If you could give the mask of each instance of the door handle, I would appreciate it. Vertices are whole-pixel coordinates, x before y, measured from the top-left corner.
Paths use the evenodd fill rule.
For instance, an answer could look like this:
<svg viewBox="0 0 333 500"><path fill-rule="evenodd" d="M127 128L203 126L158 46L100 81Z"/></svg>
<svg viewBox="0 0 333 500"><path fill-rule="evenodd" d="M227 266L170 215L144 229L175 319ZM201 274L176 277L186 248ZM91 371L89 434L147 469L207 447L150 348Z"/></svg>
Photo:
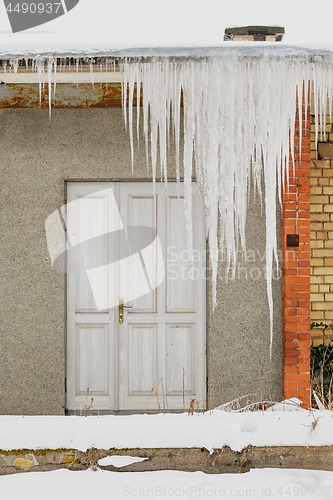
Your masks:
<svg viewBox="0 0 333 500"><path fill-rule="evenodd" d="M122 324L123 324L124 310L124 308L131 308L134 306L125 306L122 298L120 298L119 301L119 323Z"/></svg>

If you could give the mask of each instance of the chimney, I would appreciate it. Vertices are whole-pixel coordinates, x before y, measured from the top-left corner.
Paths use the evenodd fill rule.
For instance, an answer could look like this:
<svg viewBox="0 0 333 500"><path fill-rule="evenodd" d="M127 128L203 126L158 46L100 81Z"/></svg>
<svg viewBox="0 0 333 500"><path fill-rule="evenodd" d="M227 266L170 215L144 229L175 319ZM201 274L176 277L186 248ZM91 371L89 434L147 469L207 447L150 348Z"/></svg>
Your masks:
<svg viewBox="0 0 333 500"><path fill-rule="evenodd" d="M247 26L243 27L225 28L224 41L266 41L277 42L281 41L285 32L285 28L276 26Z"/></svg>

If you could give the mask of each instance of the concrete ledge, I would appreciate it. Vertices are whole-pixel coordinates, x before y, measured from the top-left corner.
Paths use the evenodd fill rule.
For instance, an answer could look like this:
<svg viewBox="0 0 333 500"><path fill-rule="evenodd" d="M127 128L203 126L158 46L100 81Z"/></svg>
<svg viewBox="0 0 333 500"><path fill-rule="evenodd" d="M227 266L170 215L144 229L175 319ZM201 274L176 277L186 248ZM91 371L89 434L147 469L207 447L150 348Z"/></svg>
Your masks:
<svg viewBox="0 0 333 500"><path fill-rule="evenodd" d="M34 471L50 471L65 468L71 470L84 470L90 467L95 468L101 458L114 455L122 455L144 457L148 460L122 467L100 466L104 470L124 472L141 472L165 470L175 470L189 472L203 471L208 474L235 473L247 472L251 469L260 468L278 468L324 470L333 471L333 446L303 447L290 446L276 447L255 447L249 446L240 452L236 452L227 447L214 450L211 454L205 448L177 449L118 449L104 450L90 449L85 452L81 452L77 450L22 450L0 451L0 475Z"/></svg>

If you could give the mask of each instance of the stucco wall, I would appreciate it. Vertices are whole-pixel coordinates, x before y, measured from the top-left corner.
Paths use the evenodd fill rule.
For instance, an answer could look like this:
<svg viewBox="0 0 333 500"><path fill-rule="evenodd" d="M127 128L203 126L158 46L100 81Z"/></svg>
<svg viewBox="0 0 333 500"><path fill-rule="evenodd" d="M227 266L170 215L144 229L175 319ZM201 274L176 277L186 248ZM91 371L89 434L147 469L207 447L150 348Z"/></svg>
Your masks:
<svg viewBox="0 0 333 500"><path fill-rule="evenodd" d="M62 414L65 410L65 276L57 273L51 268L46 244L44 226L46 217L65 202L65 180L132 180L129 140L124 127L121 109L84 110L58 110L53 112L52 121L48 122L48 112L39 110L0 110L1 137L1 267L2 271L0 347L1 351L0 376L0 413L16 413L10 399L25 414ZM260 279L241 279L226 286L222 277L218 283L218 306L213 313L208 302L208 405L213 406L249 392L270 392L278 397L282 397L282 345L281 322L282 314L281 281L276 282L274 287L275 305L275 327L273 361L269 362L269 327L265 280L262 273ZM251 209L248 229L249 249L258 250L263 257L265 225L259 209ZM143 143L135 153L134 179L151 179L147 172ZM169 158L170 176L174 162L171 154ZM246 264L251 273L253 261ZM254 265L262 268L263 261Z"/></svg>
<svg viewBox="0 0 333 500"><path fill-rule="evenodd" d="M251 397L251 403L254 399L271 398L276 401L283 398L282 349L282 300L281 271L274 270L273 290L274 306L274 322L272 360L270 360L270 327L265 272L265 217L257 203L252 201L249 206L247 224L247 261L240 259L236 274L236 279L226 282L224 268L220 272L217 287L218 306L208 314L208 335L207 339L208 359L208 403L211 408L220 404L248 394L258 394L257 398ZM280 228L278 223L278 234L280 234Z"/></svg>

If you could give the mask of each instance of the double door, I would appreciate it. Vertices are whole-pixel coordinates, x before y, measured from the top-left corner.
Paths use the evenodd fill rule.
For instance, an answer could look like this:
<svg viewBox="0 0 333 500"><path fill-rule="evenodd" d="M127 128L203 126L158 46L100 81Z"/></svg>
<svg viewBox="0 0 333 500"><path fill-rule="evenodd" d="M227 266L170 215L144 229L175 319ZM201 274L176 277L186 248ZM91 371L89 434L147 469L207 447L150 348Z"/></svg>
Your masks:
<svg viewBox="0 0 333 500"><path fill-rule="evenodd" d="M105 411L150 411L187 410L191 404L204 409L206 405L206 318L206 272L204 214L203 202L197 194L193 195L193 227L194 269L190 270L186 239L183 196L175 183L157 184L146 182L67 182L67 410L80 412L86 409Z"/></svg>

